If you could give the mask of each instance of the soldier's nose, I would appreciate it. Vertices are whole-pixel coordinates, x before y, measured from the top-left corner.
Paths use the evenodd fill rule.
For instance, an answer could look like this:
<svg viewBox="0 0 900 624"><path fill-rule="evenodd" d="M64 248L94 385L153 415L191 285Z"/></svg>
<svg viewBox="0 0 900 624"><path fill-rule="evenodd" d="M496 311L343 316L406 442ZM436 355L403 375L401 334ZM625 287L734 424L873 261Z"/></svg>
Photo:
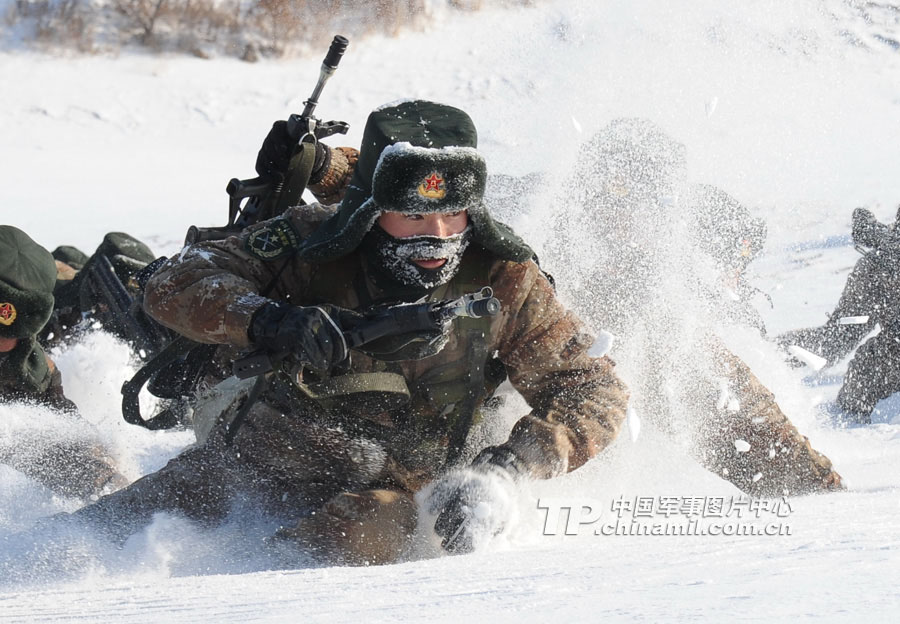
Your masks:
<svg viewBox="0 0 900 624"><path fill-rule="evenodd" d="M451 234L449 226L445 221L442 215L434 215L434 218L429 221L427 235L429 235L443 238L447 237Z"/></svg>

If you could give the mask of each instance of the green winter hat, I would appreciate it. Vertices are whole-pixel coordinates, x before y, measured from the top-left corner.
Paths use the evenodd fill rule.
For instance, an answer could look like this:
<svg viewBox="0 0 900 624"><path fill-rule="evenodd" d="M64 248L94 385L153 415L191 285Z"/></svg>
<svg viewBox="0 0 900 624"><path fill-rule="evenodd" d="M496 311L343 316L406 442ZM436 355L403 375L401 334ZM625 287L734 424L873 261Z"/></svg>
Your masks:
<svg viewBox="0 0 900 624"><path fill-rule="evenodd" d="M26 338L36 335L48 321L52 312L54 303L53 291L57 275L56 264L51 254L22 231L12 226L0 225L0 336L7 338Z"/></svg>
<svg viewBox="0 0 900 624"><path fill-rule="evenodd" d="M348 189L337 213L326 222L301 244L299 252L304 261L325 262L339 258L355 250L383 211L393 211L411 214L468 211L474 241L501 259L523 262L533 257L533 252L509 227L492 219L483 202L487 174L484 160L477 150L477 133L471 118L463 111L450 106L421 100L409 100L383 106L370 114L365 129L358 162Z"/></svg>

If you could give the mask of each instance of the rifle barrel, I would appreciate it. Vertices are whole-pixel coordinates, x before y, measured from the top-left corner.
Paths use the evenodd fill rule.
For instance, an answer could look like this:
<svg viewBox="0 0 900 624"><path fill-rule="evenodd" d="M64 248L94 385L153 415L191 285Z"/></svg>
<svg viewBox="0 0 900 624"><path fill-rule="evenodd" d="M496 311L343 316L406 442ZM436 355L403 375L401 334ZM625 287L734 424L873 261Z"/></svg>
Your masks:
<svg viewBox="0 0 900 624"><path fill-rule="evenodd" d="M304 119L312 116L320 95L327 81L334 73L349 43L348 39L340 35L336 35L333 39L320 70L320 75L311 95L304 103L305 107L301 115Z"/></svg>

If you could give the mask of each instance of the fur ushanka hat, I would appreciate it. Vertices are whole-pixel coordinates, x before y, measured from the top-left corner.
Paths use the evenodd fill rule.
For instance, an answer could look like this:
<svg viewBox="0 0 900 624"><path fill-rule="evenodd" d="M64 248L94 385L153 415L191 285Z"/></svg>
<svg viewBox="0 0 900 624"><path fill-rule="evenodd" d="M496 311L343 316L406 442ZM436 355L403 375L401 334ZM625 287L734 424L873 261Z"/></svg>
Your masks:
<svg viewBox="0 0 900 624"><path fill-rule="evenodd" d="M410 100L384 106L371 113L366 124L358 162L348 189L337 213L301 244L299 252L303 260L325 262L339 258L355 250L382 212L389 211L417 214L468 211L474 241L501 259L522 262L532 258L533 252L509 227L492 219L483 202L487 174L484 160L477 150L477 133L471 118L463 111L450 106L421 100Z"/></svg>

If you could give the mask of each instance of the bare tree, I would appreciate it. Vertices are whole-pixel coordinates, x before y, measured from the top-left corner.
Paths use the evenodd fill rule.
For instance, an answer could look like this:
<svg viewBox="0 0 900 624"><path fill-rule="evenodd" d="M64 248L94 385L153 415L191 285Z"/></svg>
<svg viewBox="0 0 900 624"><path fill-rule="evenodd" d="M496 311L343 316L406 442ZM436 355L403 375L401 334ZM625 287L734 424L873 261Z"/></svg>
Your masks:
<svg viewBox="0 0 900 624"><path fill-rule="evenodd" d="M167 11L170 0L114 0L115 10L121 14L135 27L140 31L140 42L145 45L149 44L154 36L154 30L160 18Z"/></svg>

